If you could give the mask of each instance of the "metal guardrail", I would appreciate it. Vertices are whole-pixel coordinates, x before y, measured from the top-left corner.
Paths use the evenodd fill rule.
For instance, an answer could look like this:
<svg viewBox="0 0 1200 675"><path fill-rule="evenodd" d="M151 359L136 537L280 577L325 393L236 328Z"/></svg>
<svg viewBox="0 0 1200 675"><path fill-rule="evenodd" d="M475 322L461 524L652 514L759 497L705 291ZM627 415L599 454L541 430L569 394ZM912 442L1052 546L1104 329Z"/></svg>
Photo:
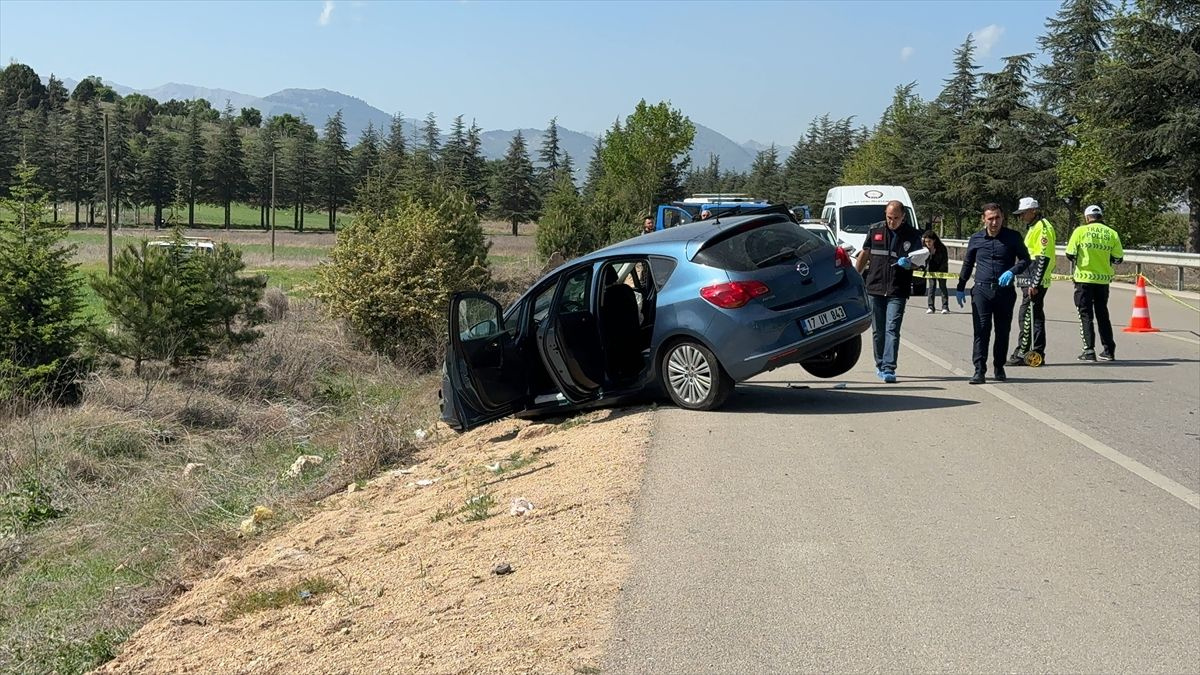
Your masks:
<svg viewBox="0 0 1200 675"><path fill-rule="evenodd" d="M1127 250L1123 259L1123 263L1131 263L1135 265L1135 273L1141 274L1141 265L1145 264L1172 267L1176 267L1176 290L1184 290L1184 269L1200 269L1200 253L1192 253L1157 251ZM967 240L943 239L943 243L949 248L965 250L967 244ZM1065 246L1056 246L1056 255L1065 257Z"/></svg>

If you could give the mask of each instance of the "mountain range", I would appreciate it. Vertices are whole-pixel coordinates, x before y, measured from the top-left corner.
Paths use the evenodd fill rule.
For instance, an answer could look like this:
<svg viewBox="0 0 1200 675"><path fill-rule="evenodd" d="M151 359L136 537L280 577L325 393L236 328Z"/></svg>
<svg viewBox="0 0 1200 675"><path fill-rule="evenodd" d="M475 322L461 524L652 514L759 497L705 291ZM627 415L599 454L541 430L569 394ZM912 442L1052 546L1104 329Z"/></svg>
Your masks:
<svg viewBox="0 0 1200 675"><path fill-rule="evenodd" d="M222 89L213 89L178 83L170 83L149 89L136 89L105 80L121 96L139 92L160 101L206 98L215 109L223 109L227 101L236 110L250 106L261 111L264 118L284 114L303 115L320 131L327 119L341 109L347 132L348 143L355 143L370 123L384 135L391 124L392 114L379 109L361 99L328 89L285 89L263 97ZM710 156L718 156L722 168L737 171L748 171L757 153L768 146L752 140L740 144L710 128L696 123L696 134L690 155L693 168L707 166ZM573 130L558 126L560 147L571 156L576 169L577 178L581 178L592 155L599 133ZM481 153L490 160L503 157L518 129L508 130L486 130L481 133ZM534 159L543 141L544 129L522 127L521 132ZM415 137L422 120L404 117L406 135ZM72 91L79 81L63 78L64 85ZM452 120L437 120L444 132Z"/></svg>

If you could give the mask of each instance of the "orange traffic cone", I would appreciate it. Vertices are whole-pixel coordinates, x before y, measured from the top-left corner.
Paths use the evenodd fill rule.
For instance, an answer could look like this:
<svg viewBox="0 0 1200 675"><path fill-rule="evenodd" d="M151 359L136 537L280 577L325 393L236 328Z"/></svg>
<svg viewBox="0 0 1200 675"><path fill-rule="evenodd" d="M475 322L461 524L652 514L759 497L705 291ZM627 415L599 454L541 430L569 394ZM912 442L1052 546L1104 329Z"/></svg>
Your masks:
<svg viewBox="0 0 1200 675"><path fill-rule="evenodd" d="M1160 332L1151 325L1150 315L1144 277L1139 274L1137 280L1135 295L1133 300L1132 315L1130 325L1123 329L1123 332Z"/></svg>

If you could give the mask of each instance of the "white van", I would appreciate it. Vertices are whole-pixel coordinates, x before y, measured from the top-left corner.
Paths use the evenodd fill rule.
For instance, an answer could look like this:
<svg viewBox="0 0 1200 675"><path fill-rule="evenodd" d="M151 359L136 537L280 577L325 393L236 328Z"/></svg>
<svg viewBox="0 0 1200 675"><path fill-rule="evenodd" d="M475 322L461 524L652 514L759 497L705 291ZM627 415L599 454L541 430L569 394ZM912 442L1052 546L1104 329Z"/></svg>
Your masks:
<svg viewBox="0 0 1200 675"><path fill-rule="evenodd" d="M853 257L860 251L869 229L875 224L884 221L884 211L888 201L897 200L905 207L907 223L920 230L913 204L906 188L899 186L875 185L839 186L830 189L827 194L821 217L827 222L837 237L840 245Z"/></svg>

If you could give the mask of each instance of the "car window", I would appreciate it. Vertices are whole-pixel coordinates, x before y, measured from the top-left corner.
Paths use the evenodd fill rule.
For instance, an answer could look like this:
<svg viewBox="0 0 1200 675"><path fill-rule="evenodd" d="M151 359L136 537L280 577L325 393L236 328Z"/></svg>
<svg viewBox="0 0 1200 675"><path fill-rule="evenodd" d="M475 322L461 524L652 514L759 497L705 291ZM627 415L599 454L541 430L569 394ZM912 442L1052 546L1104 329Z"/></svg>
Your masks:
<svg viewBox="0 0 1200 675"><path fill-rule="evenodd" d="M675 259L663 256L651 256L649 260L650 261L651 275L655 284L656 290L661 290L665 285L677 265L677 261Z"/></svg>
<svg viewBox="0 0 1200 675"><path fill-rule="evenodd" d="M867 233L871 226L884 221L885 215L885 205L878 204L874 205L862 205L846 206L841 209L841 230L847 232L861 234ZM916 224L913 211L905 206L906 222L910 224Z"/></svg>
<svg viewBox="0 0 1200 675"><path fill-rule="evenodd" d="M584 267L570 274L565 281L560 303L557 311L561 313L589 311L588 297L589 285L592 271L590 267Z"/></svg>
<svg viewBox="0 0 1200 675"><path fill-rule="evenodd" d="M504 325L500 315L500 308L494 303L479 297L472 296L460 299L456 307L460 340L467 341L488 338L495 336L504 331Z"/></svg>
<svg viewBox="0 0 1200 675"><path fill-rule="evenodd" d="M826 245L821 239L788 220L769 220L748 229L734 231L731 235L711 241L695 256L694 261L701 264L733 271L750 271L784 263L793 262L798 258L820 249Z"/></svg>
<svg viewBox="0 0 1200 675"><path fill-rule="evenodd" d="M550 284L546 289L542 290L536 297L533 302L533 321L535 326L541 323L545 319L548 314L556 286Z"/></svg>

